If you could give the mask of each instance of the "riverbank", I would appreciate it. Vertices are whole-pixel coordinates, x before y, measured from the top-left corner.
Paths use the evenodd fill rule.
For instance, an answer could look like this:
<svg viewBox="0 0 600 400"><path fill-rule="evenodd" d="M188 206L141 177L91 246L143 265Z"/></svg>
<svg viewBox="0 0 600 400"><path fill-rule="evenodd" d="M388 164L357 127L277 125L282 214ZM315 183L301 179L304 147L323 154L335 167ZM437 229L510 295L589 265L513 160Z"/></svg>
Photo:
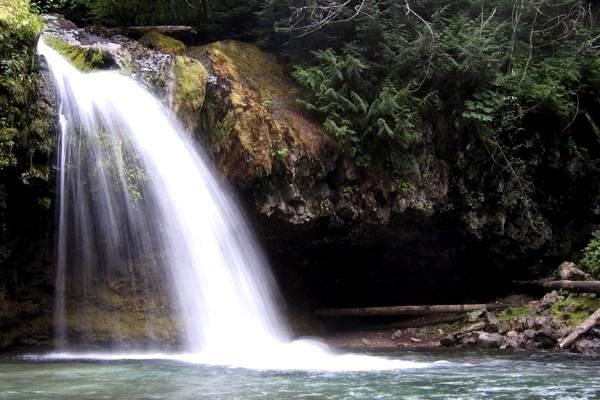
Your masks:
<svg viewBox="0 0 600 400"><path fill-rule="evenodd" d="M404 326L426 324L426 326L417 327L393 328L394 323L388 323L388 327L363 325L361 329L352 329L323 336L326 343L337 349L349 351L377 351L451 349L488 349L519 351L561 351L600 355L600 330L597 326L590 329L566 349L561 350L559 344L600 306L600 299L594 294L577 294L564 291L552 291L539 298L523 295L514 295L497 301L511 306L497 313L483 309L466 314L454 316L454 321L442 322L424 318L408 320L396 323ZM452 320L450 316L438 318L438 320Z"/></svg>

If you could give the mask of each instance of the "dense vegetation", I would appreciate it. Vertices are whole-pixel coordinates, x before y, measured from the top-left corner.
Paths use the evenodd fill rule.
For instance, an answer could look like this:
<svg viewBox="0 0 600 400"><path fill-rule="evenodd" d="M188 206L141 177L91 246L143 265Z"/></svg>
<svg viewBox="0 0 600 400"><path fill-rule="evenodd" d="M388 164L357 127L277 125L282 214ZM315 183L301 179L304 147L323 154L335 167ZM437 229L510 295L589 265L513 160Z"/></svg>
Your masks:
<svg viewBox="0 0 600 400"><path fill-rule="evenodd" d="M49 103L41 94L44 82L40 77L35 59L35 43L43 28L41 17L30 10L29 0L0 0L0 298L4 305L0 311L0 324L3 332L7 331L6 324L11 325L10 317L23 314L22 308L10 303L16 299L43 298L39 293L46 290L44 273L48 270L47 258L51 247L50 229L52 218L53 183L51 178L52 172L50 160L54 150L54 114ZM11 340L11 333L0 338L1 347L6 339ZM44 305L39 304L40 309L44 310Z"/></svg>
<svg viewBox="0 0 600 400"><path fill-rule="evenodd" d="M38 192L37 201L42 208L49 209L50 199L45 192L49 177L48 159L54 148L53 118L49 118L48 110L49 106L41 100L38 91L40 82L38 74L34 70L35 43L43 28L41 17L30 10L29 0L0 0L0 210L5 210L9 201L7 185L25 185Z"/></svg>
<svg viewBox="0 0 600 400"><path fill-rule="evenodd" d="M595 2L583 0L505 0L493 2L482 0L350 0L338 2L327 0L35 0L35 7L42 11L60 10L79 22L113 26L139 24L190 24L198 30L197 41L232 38L255 42L275 53L288 64L290 73L306 91L300 103L322 122L327 132L337 140L347 159L356 164L366 177L374 170L410 192L424 157L434 154L452 167L454 203L468 210L484 210L495 217L498 231L511 223L520 226L511 233L515 240L535 242L551 235L548 222L562 224L578 199L594 196L589 177L597 176L600 165L600 129L596 120L600 97L600 47L599 8Z"/></svg>

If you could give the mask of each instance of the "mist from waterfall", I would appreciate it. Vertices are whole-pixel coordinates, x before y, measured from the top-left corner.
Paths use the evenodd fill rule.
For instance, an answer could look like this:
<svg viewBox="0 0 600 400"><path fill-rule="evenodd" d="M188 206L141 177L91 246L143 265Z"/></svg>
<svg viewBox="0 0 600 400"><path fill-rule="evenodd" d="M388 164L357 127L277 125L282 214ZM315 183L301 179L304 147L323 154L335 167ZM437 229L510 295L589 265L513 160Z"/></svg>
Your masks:
<svg viewBox="0 0 600 400"><path fill-rule="evenodd" d="M219 182L197 147L158 100L139 84L119 71L82 73L41 40L38 47L39 54L45 57L53 76L60 101L60 128L58 166L58 197L59 201L55 318L57 349L54 358L164 358L203 363L258 368L351 370L414 367L418 364L356 355L333 356L328 349L311 341L291 341L279 316L275 286L264 258L238 207L225 186ZM153 314L156 310L157 283L163 285L183 325L179 332L183 346L181 353L173 354L146 353L126 354L112 343L112 351L97 354L72 352L81 338L73 338L68 327L71 314L113 285L124 284L143 312L146 333L151 338L154 333ZM118 338L119 322L104 322L102 327ZM91 321L100 316L88 315Z"/></svg>

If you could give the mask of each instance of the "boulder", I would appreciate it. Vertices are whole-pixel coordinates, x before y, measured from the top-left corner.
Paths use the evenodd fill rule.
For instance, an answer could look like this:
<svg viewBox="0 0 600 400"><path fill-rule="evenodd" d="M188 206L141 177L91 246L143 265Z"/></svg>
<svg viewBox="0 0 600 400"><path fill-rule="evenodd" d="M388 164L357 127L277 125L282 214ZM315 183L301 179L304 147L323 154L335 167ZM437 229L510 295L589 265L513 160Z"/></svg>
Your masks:
<svg viewBox="0 0 600 400"><path fill-rule="evenodd" d="M575 343L574 348L577 352L585 354L600 354L600 339L594 338L596 339L586 339L580 340Z"/></svg>
<svg viewBox="0 0 600 400"><path fill-rule="evenodd" d="M590 280L591 276L578 268L575 263L567 261L561 263L558 270L558 273L561 280L581 281L586 280Z"/></svg>
<svg viewBox="0 0 600 400"><path fill-rule="evenodd" d="M506 335L507 338L514 338L512 339L519 337L519 333L517 331L513 330L510 331L506 333Z"/></svg>
<svg viewBox="0 0 600 400"><path fill-rule="evenodd" d="M491 312L486 312L485 315L487 322L485 329L488 332L498 332L499 330L499 322L495 314Z"/></svg>
<svg viewBox="0 0 600 400"><path fill-rule="evenodd" d="M542 329L537 331L534 338L536 342L540 343L541 347L545 349L549 349L555 347L557 343L558 336L550 327L546 326Z"/></svg>
<svg viewBox="0 0 600 400"><path fill-rule="evenodd" d="M450 347L455 346L458 342L456 335L452 334L446 336L440 340L440 344L445 347Z"/></svg>
<svg viewBox="0 0 600 400"><path fill-rule="evenodd" d="M462 336L459 340L460 344L464 345L465 346L473 346L477 345L477 335L473 334L469 334Z"/></svg>
<svg viewBox="0 0 600 400"><path fill-rule="evenodd" d="M504 338L501 334L495 333L481 332L477 339L477 344L484 348L500 348L504 342Z"/></svg>
<svg viewBox="0 0 600 400"><path fill-rule="evenodd" d="M222 41L199 47L189 48L186 54L203 62L209 74L205 101L201 113L192 112L189 118L198 118L200 127L194 132L205 142L207 149L213 156L220 171L238 186L247 187L277 172L293 171L301 164L310 164L309 168L323 168L322 163L314 160L330 160L335 163L335 152L331 153L333 142L318 125L305 114L296 100L300 95L298 88L292 83L275 57L253 45L232 41ZM303 175L318 175L318 171L302 171ZM322 155L322 151L328 152L328 158ZM295 195L295 201L303 201Z"/></svg>
<svg viewBox="0 0 600 400"><path fill-rule="evenodd" d="M558 291L555 290L551 292L546 294L542 299L536 310L539 313L544 311L550 309L553 304L557 301L559 296Z"/></svg>
<svg viewBox="0 0 600 400"><path fill-rule="evenodd" d="M533 329L526 329L523 333L526 338L530 340L534 340L536 336L537 332Z"/></svg>

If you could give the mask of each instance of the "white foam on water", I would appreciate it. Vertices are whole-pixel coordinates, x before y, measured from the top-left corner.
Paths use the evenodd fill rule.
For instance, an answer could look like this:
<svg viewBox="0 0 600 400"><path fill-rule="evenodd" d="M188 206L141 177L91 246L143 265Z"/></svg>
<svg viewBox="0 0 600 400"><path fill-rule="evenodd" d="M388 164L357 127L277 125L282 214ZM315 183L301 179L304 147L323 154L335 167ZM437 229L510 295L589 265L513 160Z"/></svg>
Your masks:
<svg viewBox="0 0 600 400"><path fill-rule="evenodd" d="M448 362L419 362L357 354L337 354L328 349L326 345L310 340L300 340L287 343L283 343L265 348L256 348L245 351L215 352L210 351L195 353L100 353L53 353L42 355L27 355L26 359L40 361L121 361L135 360L141 361L164 360L203 365L233 367L260 370L294 370L338 372L385 371L411 369L417 369L448 366Z"/></svg>

